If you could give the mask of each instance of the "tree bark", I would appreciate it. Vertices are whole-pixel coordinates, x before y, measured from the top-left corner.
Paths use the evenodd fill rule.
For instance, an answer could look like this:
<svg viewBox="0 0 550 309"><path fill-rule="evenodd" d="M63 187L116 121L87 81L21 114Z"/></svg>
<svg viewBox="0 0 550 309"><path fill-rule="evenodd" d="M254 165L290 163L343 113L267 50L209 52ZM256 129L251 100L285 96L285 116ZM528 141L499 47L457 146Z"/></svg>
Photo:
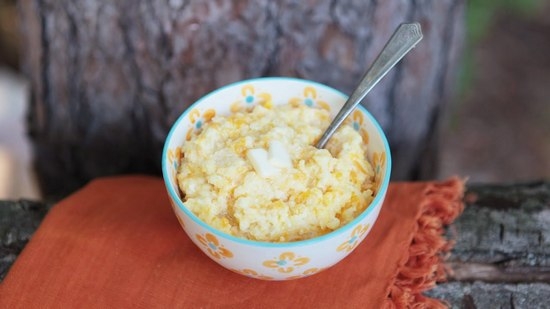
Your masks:
<svg viewBox="0 0 550 309"><path fill-rule="evenodd" d="M450 234L456 236L456 243L448 260L452 273L448 283L441 283L429 292L430 296L447 301L452 304L451 308L542 308L548 305L550 297L550 182L535 182L533 183L498 185L469 185L465 199L467 205L463 214L451 225Z"/></svg>
<svg viewBox="0 0 550 309"><path fill-rule="evenodd" d="M122 0L116 1L88 0L20 0L19 7L23 30L23 70L32 82L33 95L29 117L29 129L34 145L38 175L44 195L65 195L95 177L123 173L146 173L159 174L163 142L172 123L187 106L206 93L227 83L260 76L291 76L314 80L329 85L349 94L399 23L417 21L423 26L424 40L388 74L363 102L379 121L388 135L394 160L393 179L411 179L433 176L437 131L440 109L451 96L464 35L464 0L420 1L333 0L283 1Z"/></svg>

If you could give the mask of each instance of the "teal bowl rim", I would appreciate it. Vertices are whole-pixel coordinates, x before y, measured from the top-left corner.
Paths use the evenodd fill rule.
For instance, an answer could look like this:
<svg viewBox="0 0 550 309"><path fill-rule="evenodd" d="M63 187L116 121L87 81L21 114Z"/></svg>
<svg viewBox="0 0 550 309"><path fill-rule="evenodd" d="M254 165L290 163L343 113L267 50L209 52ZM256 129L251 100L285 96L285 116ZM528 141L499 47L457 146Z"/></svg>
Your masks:
<svg viewBox="0 0 550 309"><path fill-rule="evenodd" d="M371 206L382 203L388 189L391 172L392 164L390 149L387 139L380 125L367 109L360 105L357 106L370 120L381 135L385 150L387 154L386 159L386 164L387 168L385 176L379 190L370 205L357 217L343 226L329 233L316 237L299 241L285 242L271 242L250 240L234 236L221 231L214 228L204 222L185 206L178 194L170 185L167 159L168 155L168 144L177 126L196 105L218 92L243 84L261 81L287 81L311 84L341 96L344 100L349 97L338 90L323 84L309 80L289 77L259 77L240 81L228 84L210 92L200 98L186 109L173 124L165 141L162 156L162 172L165 185L170 196L175 202L180 210L183 212L196 223L218 237L225 238L241 244L258 247L275 248L282 248L311 245L332 238L348 231L372 212L375 207Z"/></svg>

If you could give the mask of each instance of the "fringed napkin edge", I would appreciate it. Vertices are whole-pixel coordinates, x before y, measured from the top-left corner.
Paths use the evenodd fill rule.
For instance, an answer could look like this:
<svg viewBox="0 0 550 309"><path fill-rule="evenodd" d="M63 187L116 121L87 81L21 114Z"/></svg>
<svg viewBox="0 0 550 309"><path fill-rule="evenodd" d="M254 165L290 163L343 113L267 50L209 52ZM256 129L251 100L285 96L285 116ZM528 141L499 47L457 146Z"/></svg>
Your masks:
<svg viewBox="0 0 550 309"><path fill-rule="evenodd" d="M464 194L465 180L454 177L445 181L429 183L425 190L424 196L418 218L416 230L411 241L405 263L399 267L391 285L388 289L386 308L447 308L448 304L436 299L424 296L424 292L434 287L436 283L446 281L450 269L444 265L454 245L454 240L445 238L445 228L449 225L462 213L464 206L462 199Z"/></svg>

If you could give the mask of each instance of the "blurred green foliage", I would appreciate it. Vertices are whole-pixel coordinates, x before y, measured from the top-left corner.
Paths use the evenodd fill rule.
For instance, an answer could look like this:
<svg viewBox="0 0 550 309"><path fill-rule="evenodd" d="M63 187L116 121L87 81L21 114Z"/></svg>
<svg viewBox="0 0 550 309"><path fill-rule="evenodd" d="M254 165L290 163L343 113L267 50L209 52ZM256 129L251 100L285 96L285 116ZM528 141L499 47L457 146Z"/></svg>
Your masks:
<svg viewBox="0 0 550 309"><path fill-rule="evenodd" d="M504 11L516 14L520 14L528 16L536 11L542 1L540 0L468 0L467 3L466 19L467 31L467 38L469 43L474 43L485 36L488 30L495 13L499 11Z"/></svg>
<svg viewBox="0 0 550 309"><path fill-rule="evenodd" d="M471 85L475 71L474 67L473 50L475 45L486 36L489 31L496 13L501 12L512 14L518 14L525 18L529 18L540 6L543 0L467 0L466 15L466 43L462 70L459 82L459 94L464 94L465 90Z"/></svg>

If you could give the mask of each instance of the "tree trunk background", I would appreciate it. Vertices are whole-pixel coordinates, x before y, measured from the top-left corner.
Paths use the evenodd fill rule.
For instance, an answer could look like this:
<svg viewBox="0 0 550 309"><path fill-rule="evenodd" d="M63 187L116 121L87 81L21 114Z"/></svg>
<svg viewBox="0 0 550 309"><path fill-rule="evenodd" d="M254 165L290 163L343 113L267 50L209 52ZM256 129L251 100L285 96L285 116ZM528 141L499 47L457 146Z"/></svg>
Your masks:
<svg viewBox="0 0 550 309"><path fill-rule="evenodd" d="M464 37L464 0L419 1L377 0L244 1L162 0L20 0L18 4L22 24L23 70L31 81L33 91L28 124L34 147L35 165L44 196L63 196L78 188L94 177L125 173L159 174L163 142L171 125L185 108L207 92L231 82L261 76L294 76L324 83L349 94L399 23L417 21L422 24L424 40L392 70L362 102L379 121L389 138L394 162L392 176L396 180L424 178L434 176L438 122L441 109L452 93Z"/></svg>

